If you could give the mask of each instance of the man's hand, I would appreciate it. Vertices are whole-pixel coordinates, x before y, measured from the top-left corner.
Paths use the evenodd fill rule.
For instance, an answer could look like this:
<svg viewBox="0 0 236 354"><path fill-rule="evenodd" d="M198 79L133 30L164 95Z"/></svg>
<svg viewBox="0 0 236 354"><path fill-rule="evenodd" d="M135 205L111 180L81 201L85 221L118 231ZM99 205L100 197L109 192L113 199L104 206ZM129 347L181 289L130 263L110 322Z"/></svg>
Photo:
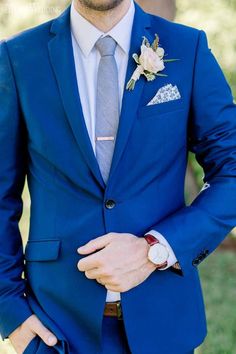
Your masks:
<svg viewBox="0 0 236 354"><path fill-rule="evenodd" d="M22 324L9 335L9 338L13 346L17 353L18 354L22 354L32 339L38 335L48 346L53 346L57 343L57 339L54 334L49 331L41 322L36 316L37 315L31 315L30 317L25 320Z"/></svg>
<svg viewBox="0 0 236 354"><path fill-rule="evenodd" d="M109 290L119 292L124 292L129 290L140 284L157 268L153 263L148 260L148 255L149 245L143 237L138 237L129 233L114 233L112 232L92 240L77 250L81 255L89 255L78 262L78 270L85 272L86 277L90 279L95 279ZM98 252L91 254L96 251Z"/></svg>

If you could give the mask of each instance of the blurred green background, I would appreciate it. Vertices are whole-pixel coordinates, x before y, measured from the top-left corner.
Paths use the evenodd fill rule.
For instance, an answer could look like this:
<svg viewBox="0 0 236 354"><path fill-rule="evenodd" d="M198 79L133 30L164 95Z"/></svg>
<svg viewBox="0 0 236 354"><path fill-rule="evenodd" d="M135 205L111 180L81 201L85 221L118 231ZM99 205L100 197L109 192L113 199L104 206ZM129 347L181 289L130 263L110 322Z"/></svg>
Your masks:
<svg viewBox="0 0 236 354"><path fill-rule="evenodd" d="M208 325L208 336L205 342L198 350L197 354L236 354L236 240L233 232L218 249L199 266L201 275L207 313ZM175 21L183 23L206 31L210 47L217 58L232 88L234 98L236 94L236 0L176 0L137 0L147 11L156 13L171 19L176 15ZM0 0L0 40L16 33L26 28L36 25L60 14L69 2L65 0L38 1L22 0ZM190 161L186 186L186 197L189 203L195 197L202 185L202 170L195 161L194 156L190 155ZM27 239L30 202L27 186L24 191L24 213L20 225L24 243ZM5 340L4 344L0 342L0 354L10 354L14 353L9 342Z"/></svg>

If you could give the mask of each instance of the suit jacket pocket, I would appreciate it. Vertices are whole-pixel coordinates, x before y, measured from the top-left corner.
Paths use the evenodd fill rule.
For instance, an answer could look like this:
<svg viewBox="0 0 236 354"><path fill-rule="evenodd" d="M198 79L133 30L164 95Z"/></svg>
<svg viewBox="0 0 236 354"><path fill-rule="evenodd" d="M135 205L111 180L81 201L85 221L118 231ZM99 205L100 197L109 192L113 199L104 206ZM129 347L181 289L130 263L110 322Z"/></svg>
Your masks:
<svg viewBox="0 0 236 354"><path fill-rule="evenodd" d="M158 115L168 114L172 113L176 111L187 109L187 108L186 104L184 104L182 99L178 99L178 100L169 101L167 102L150 105L143 106L138 109L138 117L140 118L144 118L149 116Z"/></svg>
<svg viewBox="0 0 236 354"><path fill-rule="evenodd" d="M38 261L52 261L57 259L58 258L60 249L61 241L56 239L50 239L45 240L33 240L28 241L26 246L25 253L25 260L29 262Z"/></svg>

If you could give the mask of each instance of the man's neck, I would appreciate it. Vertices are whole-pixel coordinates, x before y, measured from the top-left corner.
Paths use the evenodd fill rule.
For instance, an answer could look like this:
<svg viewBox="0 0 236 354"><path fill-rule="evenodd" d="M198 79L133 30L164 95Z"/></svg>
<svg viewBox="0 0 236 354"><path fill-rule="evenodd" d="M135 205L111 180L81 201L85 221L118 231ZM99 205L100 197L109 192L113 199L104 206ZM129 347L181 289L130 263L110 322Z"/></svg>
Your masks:
<svg viewBox="0 0 236 354"><path fill-rule="evenodd" d="M105 33L112 29L125 15L127 12L130 6L131 1L129 0L123 0L117 7L107 11L97 11L86 7L78 0L76 0L74 3L75 8L82 16L96 27L101 31Z"/></svg>

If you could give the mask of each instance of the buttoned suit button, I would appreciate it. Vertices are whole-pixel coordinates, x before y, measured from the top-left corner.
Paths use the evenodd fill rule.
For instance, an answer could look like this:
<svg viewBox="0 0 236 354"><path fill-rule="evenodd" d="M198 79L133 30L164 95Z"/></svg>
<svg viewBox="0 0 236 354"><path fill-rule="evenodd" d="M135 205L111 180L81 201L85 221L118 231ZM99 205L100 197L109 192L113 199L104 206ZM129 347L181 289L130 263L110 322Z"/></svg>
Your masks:
<svg viewBox="0 0 236 354"><path fill-rule="evenodd" d="M105 206L107 209L113 209L114 208L116 204L114 200L110 199L108 199L107 201L106 199Z"/></svg>

